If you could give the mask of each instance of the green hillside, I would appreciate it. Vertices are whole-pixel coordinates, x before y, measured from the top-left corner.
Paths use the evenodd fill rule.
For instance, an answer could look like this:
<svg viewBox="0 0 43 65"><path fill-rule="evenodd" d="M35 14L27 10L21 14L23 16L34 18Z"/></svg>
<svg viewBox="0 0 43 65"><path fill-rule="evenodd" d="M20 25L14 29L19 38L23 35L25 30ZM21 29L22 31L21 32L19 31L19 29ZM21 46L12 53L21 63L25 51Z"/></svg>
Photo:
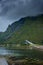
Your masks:
<svg viewBox="0 0 43 65"><path fill-rule="evenodd" d="M24 23L17 31L13 32L13 33L10 38L6 39L7 40L3 43L13 43L20 44L18 43L22 44L26 41L24 40L28 40L34 43L39 44L43 44L43 17L39 17L35 18L36 17L31 18L27 17L25 18L24 19Z"/></svg>

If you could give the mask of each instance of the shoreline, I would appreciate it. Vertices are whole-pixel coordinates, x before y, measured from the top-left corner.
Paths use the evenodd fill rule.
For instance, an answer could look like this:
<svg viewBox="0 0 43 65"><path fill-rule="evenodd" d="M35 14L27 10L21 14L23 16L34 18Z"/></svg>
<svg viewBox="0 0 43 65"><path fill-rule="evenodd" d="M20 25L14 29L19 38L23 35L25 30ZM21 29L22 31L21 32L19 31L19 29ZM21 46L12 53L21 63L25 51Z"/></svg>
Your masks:
<svg viewBox="0 0 43 65"><path fill-rule="evenodd" d="M0 60L2 63L6 62L5 63L8 63L6 65L37 65L38 64L38 65L43 65L43 60L40 60L40 59L33 59L33 58L22 58L20 59L21 58L11 57L11 56L10 57L3 57L4 56L0 57ZM4 62L3 62L4 59ZM5 65L5 64L2 64ZM1 60L2 60L2 61Z"/></svg>

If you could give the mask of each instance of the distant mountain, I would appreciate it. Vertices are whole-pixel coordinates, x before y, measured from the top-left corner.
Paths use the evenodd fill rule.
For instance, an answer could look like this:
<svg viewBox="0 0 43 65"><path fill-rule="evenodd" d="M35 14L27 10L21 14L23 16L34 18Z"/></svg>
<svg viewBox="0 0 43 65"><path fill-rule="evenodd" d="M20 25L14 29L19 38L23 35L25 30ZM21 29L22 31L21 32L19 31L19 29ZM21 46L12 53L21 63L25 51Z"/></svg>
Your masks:
<svg viewBox="0 0 43 65"><path fill-rule="evenodd" d="M6 31L1 33L0 34L1 35L0 38L0 43L4 43L2 42L7 43L18 43L16 44L21 43L21 44L24 43L25 40L29 40L35 43L42 44L43 42L43 15L40 16L32 17L25 17L21 19L20 20L13 23L14 24L9 25Z"/></svg>

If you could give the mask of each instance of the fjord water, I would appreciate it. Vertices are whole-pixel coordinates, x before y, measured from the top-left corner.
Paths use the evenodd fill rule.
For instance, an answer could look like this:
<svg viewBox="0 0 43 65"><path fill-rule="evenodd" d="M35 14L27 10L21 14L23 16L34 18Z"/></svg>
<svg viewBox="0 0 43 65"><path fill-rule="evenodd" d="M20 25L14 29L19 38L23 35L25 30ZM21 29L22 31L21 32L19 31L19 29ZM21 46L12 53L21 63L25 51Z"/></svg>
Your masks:
<svg viewBox="0 0 43 65"><path fill-rule="evenodd" d="M43 60L43 51L36 50L32 49L30 49L26 50L28 49L20 50L15 49L17 50L9 50L3 47L0 47L0 55L3 56L7 56L8 55L18 57L26 57L35 59L39 59Z"/></svg>

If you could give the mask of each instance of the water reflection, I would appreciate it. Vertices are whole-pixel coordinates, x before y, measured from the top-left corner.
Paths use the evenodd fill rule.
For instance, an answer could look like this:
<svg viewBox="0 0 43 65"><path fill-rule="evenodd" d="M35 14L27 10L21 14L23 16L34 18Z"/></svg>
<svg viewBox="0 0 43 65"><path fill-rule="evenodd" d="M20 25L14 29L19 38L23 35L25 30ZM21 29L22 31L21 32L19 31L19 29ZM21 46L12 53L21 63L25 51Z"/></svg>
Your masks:
<svg viewBox="0 0 43 65"><path fill-rule="evenodd" d="M8 50L4 48L0 47L0 55L6 55L17 56L21 57L20 56L22 57L23 56L31 58L34 58L43 59L43 52L42 51L34 50Z"/></svg>

